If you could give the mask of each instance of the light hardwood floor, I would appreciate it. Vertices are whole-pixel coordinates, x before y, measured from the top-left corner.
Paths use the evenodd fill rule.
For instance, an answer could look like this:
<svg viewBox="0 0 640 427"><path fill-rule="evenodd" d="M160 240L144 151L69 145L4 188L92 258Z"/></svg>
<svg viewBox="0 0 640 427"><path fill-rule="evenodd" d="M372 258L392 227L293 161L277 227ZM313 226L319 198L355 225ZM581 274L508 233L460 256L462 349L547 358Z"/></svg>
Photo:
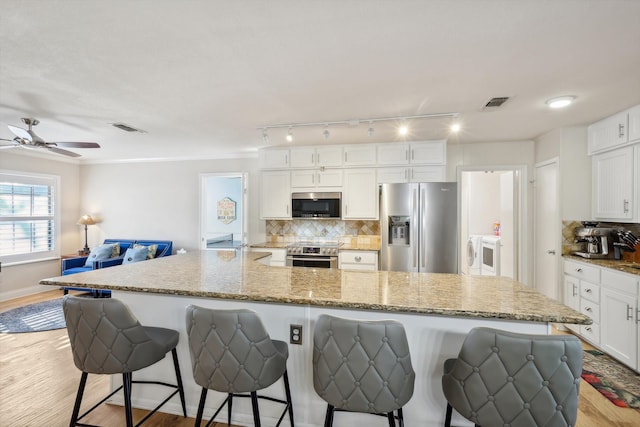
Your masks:
<svg viewBox="0 0 640 427"><path fill-rule="evenodd" d="M0 334L0 427L63 426L68 425L80 374L73 364L66 329L43 332L22 334ZM640 426L640 410L616 407L583 380L581 385L579 410L577 427L627 426L632 427ZM86 422L108 427L124 426L123 410L120 406L103 405L86 418ZM85 407L90 407L91 402L97 402L108 388L108 378L90 374L85 393ZM195 419L160 413L150 418L145 425L165 427L180 427L193 426ZM0 311L35 302L60 297L63 292L56 290L0 303ZM134 420L142 418L146 412L135 410ZM221 427L227 424L214 423L214 427ZM191 374L183 368L183 375Z"/></svg>

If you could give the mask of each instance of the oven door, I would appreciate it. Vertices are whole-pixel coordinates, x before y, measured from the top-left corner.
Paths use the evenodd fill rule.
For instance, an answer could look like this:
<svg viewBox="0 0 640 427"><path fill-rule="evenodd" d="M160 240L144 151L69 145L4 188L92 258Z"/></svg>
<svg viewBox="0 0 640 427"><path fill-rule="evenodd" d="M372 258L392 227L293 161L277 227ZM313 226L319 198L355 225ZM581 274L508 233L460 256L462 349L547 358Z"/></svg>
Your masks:
<svg viewBox="0 0 640 427"><path fill-rule="evenodd" d="M334 256L286 256L286 266L300 267L323 268L337 268L338 258Z"/></svg>

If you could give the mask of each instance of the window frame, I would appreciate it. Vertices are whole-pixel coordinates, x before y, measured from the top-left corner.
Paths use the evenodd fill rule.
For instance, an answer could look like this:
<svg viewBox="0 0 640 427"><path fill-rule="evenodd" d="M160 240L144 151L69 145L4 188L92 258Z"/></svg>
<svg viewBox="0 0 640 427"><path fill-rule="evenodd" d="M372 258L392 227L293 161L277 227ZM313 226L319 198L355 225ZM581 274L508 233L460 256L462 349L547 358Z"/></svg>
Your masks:
<svg viewBox="0 0 640 427"><path fill-rule="evenodd" d="M0 262L5 266L17 265L54 259L60 257L61 227L61 222L60 176L56 175L6 170L0 169L0 181L4 181L13 182L26 185L44 185L52 187L53 199L53 219L54 231L52 236L53 242L52 250L46 251L32 252L19 254L5 255L0 256Z"/></svg>

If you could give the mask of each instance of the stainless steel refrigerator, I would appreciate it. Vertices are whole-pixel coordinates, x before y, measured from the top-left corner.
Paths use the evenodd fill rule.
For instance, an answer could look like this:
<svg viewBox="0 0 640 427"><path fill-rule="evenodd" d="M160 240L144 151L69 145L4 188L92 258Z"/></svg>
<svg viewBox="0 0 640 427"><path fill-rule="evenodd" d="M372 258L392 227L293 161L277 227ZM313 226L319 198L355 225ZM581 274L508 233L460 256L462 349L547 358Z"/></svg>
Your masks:
<svg viewBox="0 0 640 427"><path fill-rule="evenodd" d="M380 213L382 243L380 257L380 270L416 272L458 273L458 239L457 184L451 182L435 183L381 184Z"/></svg>

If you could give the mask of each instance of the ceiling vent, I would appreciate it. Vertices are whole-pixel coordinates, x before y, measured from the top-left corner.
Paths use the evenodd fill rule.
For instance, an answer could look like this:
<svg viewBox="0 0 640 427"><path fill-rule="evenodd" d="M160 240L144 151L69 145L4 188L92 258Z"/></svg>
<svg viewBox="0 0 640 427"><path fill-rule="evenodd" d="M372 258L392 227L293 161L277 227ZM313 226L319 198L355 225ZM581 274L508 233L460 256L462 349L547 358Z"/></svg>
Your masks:
<svg viewBox="0 0 640 427"><path fill-rule="evenodd" d="M490 99L483 105L482 110L489 110L489 111L497 108L503 105L509 98L510 97L495 97Z"/></svg>
<svg viewBox="0 0 640 427"><path fill-rule="evenodd" d="M113 126L127 132L132 132L145 133L145 131L138 129L123 123L112 123L112 127Z"/></svg>

